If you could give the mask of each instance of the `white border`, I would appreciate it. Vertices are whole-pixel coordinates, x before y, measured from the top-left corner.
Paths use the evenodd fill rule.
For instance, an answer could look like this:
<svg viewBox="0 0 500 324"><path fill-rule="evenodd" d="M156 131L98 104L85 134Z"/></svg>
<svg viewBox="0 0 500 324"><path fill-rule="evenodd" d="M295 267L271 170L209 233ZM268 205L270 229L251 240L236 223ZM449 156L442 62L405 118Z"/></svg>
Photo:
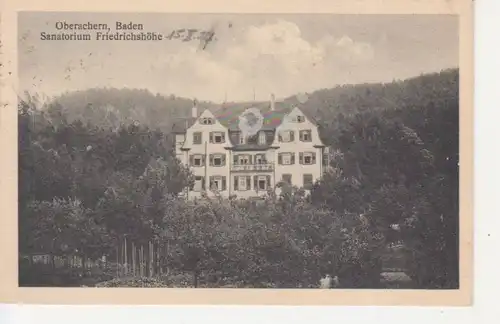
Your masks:
<svg viewBox="0 0 500 324"><path fill-rule="evenodd" d="M153 322L194 323L282 323L286 324L313 322L365 323L369 322L392 323L468 323L473 320L482 323L494 322L500 318L500 308L497 301L496 288L500 288L497 268L495 262L498 258L500 243L498 229L500 225L500 209L498 203L500 191L495 185L500 183L500 159L498 137L496 132L499 128L500 114L500 83L497 79L500 75L500 34L500 0L477 0L475 15L475 116L475 181L474 204L475 208L474 295L474 306L463 308L437 307L433 308L413 307L392 307L388 308L372 307L205 307L180 306L161 307L49 306L0 305L0 323L67 323L78 324L93 321L102 322L137 323L141 321Z"/></svg>

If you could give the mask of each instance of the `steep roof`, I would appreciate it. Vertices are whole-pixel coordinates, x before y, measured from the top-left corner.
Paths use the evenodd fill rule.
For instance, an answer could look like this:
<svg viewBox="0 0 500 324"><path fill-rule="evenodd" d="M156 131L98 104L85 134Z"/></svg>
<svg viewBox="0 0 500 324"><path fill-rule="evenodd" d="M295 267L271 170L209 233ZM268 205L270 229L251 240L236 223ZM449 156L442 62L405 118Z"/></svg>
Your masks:
<svg viewBox="0 0 500 324"><path fill-rule="evenodd" d="M172 133L176 133L178 134L183 133L187 132L185 131L194 124L197 118L191 117L185 117L185 118L175 121L172 126Z"/></svg>
<svg viewBox="0 0 500 324"><path fill-rule="evenodd" d="M258 103L238 104L227 104L212 112L220 123L231 131L238 131L239 116L247 109L251 107L259 109L264 118L262 130L274 130L282 123L284 116L292 111L294 107L298 107L306 116L311 122L316 123L315 117L303 110L300 104L290 105L283 102L275 102L275 110L271 110L269 102L262 102ZM186 131L186 129L192 126L196 120L195 118L189 117L174 124L173 133L182 133Z"/></svg>

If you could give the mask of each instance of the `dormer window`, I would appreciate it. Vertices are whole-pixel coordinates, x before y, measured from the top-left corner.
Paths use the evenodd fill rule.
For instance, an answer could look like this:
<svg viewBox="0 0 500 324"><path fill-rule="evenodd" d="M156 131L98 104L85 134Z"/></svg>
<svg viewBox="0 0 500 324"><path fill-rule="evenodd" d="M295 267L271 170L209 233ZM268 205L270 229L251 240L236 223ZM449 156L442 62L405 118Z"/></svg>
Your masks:
<svg viewBox="0 0 500 324"><path fill-rule="evenodd" d="M259 135L259 140L258 138L259 144L260 145L265 145L267 141L266 140L266 133L264 132L260 132Z"/></svg>
<svg viewBox="0 0 500 324"><path fill-rule="evenodd" d="M200 124L205 125L211 125L215 124L215 120L212 118L204 117L206 118L200 118Z"/></svg>
<svg viewBox="0 0 500 324"><path fill-rule="evenodd" d="M244 135L242 134L240 134L239 137L239 144L244 144L246 143L246 139Z"/></svg>

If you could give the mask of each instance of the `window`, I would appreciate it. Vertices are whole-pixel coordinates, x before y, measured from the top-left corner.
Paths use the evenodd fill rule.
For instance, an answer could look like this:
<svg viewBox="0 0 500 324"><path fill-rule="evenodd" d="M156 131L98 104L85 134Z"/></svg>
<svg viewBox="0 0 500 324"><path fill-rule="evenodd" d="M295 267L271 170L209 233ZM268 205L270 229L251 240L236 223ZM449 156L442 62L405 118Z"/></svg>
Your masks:
<svg viewBox="0 0 500 324"><path fill-rule="evenodd" d="M330 154L323 154L323 162L322 162L324 167L328 167L330 166L329 155Z"/></svg>
<svg viewBox="0 0 500 324"><path fill-rule="evenodd" d="M200 124L205 125L210 125L215 124L215 122L213 118L201 118L200 120Z"/></svg>
<svg viewBox="0 0 500 324"><path fill-rule="evenodd" d="M312 134L311 130L303 130L299 132L299 135L300 141L305 142L311 142L312 140Z"/></svg>
<svg viewBox="0 0 500 324"><path fill-rule="evenodd" d="M265 164L266 162L265 154L256 154L255 157L254 162L255 160L255 164Z"/></svg>
<svg viewBox="0 0 500 324"><path fill-rule="evenodd" d="M303 177L303 187L308 190L310 190L312 188L313 184L313 178L312 174L304 174Z"/></svg>
<svg viewBox="0 0 500 324"><path fill-rule="evenodd" d="M257 191L263 191L268 190L266 189L270 187L270 176L254 176L254 189Z"/></svg>
<svg viewBox="0 0 500 324"><path fill-rule="evenodd" d="M190 156L190 164L191 166L200 167L205 165L205 155L199 154L194 154Z"/></svg>
<svg viewBox="0 0 500 324"><path fill-rule="evenodd" d="M260 132L259 135L259 144L261 145L265 145L267 141L266 140L266 133L264 132Z"/></svg>
<svg viewBox="0 0 500 324"><path fill-rule="evenodd" d="M289 117L289 121L295 123L300 123L305 122L305 116L301 115L294 115L296 116L291 116Z"/></svg>
<svg viewBox="0 0 500 324"><path fill-rule="evenodd" d="M223 132L211 132L210 135L210 143L225 143L225 133Z"/></svg>
<svg viewBox="0 0 500 324"><path fill-rule="evenodd" d="M210 189L216 191L225 191L226 189L226 177L224 176L211 176L210 179Z"/></svg>
<svg viewBox="0 0 500 324"><path fill-rule="evenodd" d="M210 154L210 166L215 166L219 167L221 166L225 166L226 162L226 158L225 154Z"/></svg>
<svg viewBox="0 0 500 324"><path fill-rule="evenodd" d="M244 154L233 155L233 160L234 164L239 165L244 165L251 164L252 161L251 156L252 155Z"/></svg>
<svg viewBox="0 0 500 324"><path fill-rule="evenodd" d="M241 133L239 136L239 144L245 144L246 142L246 140L245 135L244 137Z"/></svg>
<svg viewBox="0 0 500 324"><path fill-rule="evenodd" d="M282 142L293 142L294 140L294 131L288 130L284 131L280 131L279 136L279 141Z"/></svg>
<svg viewBox="0 0 500 324"><path fill-rule="evenodd" d="M202 142L202 133L200 132L194 132L193 135L193 144L201 144Z"/></svg>
<svg viewBox="0 0 500 324"><path fill-rule="evenodd" d="M249 176L235 176L234 179L234 189L239 191L243 191L250 190L251 188L251 177Z"/></svg>
<svg viewBox="0 0 500 324"><path fill-rule="evenodd" d="M313 152L306 152L302 153L303 152L299 153L299 163L302 164L307 165L311 165L316 163L316 154Z"/></svg>
<svg viewBox="0 0 500 324"><path fill-rule="evenodd" d="M283 174L282 177L282 181L287 183L291 185L292 183L292 174Z"/></svg>
<svg viewBox="0 0 500 324"><path fill-rule="evenodd" d="M185 135L182 135L178 134L177 136L176 134L175 145L176 143L176 148L181 148L183 146L185 139Z"/></svg>
<svg viewBox="0 0 500 324"><path fill-rule="evenodd" d="M295 153L279 153L278 156L278 164L281 165L293 165L295 162Z"/></svg>
<svg viewBox="0 0 500 324"><path fill-rule="evenodd" d="M204 190L205 187L204 182L204 178L200 176L196 176L195 179L194 185L192 189L194 191L199 191L197 192Z"/></svg>

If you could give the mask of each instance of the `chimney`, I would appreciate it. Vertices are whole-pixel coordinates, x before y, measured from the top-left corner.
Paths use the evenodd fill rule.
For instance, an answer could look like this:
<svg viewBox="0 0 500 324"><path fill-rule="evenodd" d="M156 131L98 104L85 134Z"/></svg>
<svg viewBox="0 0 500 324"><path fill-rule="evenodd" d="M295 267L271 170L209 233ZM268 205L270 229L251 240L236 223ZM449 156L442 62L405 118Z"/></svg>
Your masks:
<svg viewBox="0 0 500 324"><path fill-rule="evenodd" d="M195 98L193 101L192 114L193 119L198 117L197 100Z"/></svg>
<svg viewBox="0 0 500 324"><path fill-rule="evenodd" d="M270 103L270 107L271 111L274 111L275 109L275 95L273 94L271 94Z"/></svg>

